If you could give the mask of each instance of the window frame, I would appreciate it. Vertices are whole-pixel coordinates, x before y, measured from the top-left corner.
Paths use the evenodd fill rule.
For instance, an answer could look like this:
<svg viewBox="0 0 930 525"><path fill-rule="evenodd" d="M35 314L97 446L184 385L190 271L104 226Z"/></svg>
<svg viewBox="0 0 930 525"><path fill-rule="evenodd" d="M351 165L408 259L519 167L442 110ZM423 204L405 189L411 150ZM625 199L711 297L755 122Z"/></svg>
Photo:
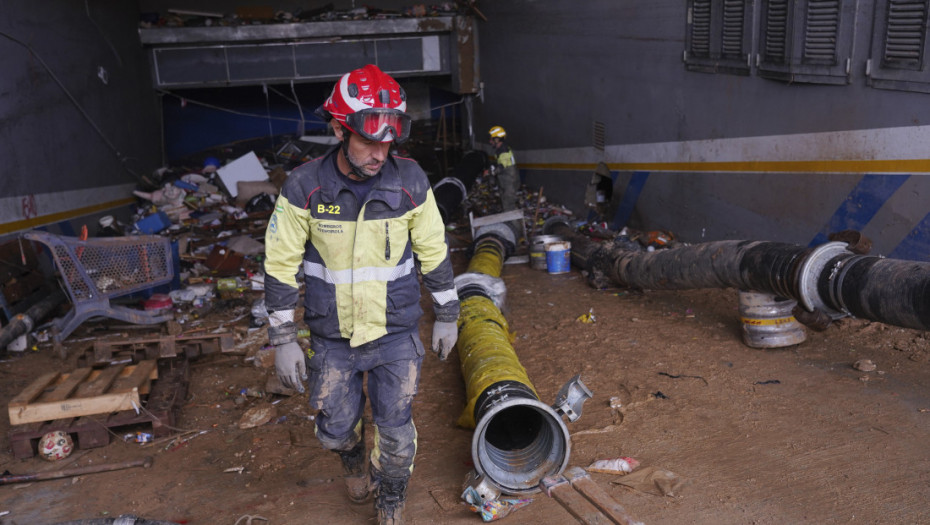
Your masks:
<svg viewBox="0 0 930 525"><path fill-rule="evenodd" d="M723 73L747 76L751 73L753 14L755 0L687 0L687 10L684 60L687 71L711 73ZM742 23L740 28L739 43L740 49L738 54L726 54L727 13L733 13L734 5L742 2ZM707 31L706 40L707 53L703 54L696 51L695 31L696 27L696 7L706 7L709 11L706 23Z"/></svg>
<svg viewBox="0 0 930 525"><path fill-rule="evenodd" d="M852 0L761 0L761 11L759 23L759 42L756 57L757 74L764 78L788 82L846 85L850 83L850 69L853 57L857 11L857 2ZM833 60L824 60L808 52L808 45L830 39L810 26L809 21L822 17L816 10L835 7L835 23ZM784 46L781 61L770 60L764 52L770 30L769 7L777 4L785 7ZM835 6L825 5L835 2Z"/></svg>

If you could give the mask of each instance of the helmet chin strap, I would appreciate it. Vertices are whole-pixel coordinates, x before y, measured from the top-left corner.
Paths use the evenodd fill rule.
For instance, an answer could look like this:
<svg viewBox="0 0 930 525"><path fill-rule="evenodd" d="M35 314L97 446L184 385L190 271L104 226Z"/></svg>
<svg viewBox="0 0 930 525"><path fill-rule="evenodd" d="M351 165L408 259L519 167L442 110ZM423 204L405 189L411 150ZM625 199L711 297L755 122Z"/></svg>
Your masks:
<svg viewBox="0 0 930 525"><path fill-rule="evenodd" d="M361 167L353 162L349 154L348 147L349 135L346 135L345 139L341 141L341 148L346 161L350 168L350 172L346 175L353 175L358 178L364 180L371 178L374 175L367 175Z"/></svg>

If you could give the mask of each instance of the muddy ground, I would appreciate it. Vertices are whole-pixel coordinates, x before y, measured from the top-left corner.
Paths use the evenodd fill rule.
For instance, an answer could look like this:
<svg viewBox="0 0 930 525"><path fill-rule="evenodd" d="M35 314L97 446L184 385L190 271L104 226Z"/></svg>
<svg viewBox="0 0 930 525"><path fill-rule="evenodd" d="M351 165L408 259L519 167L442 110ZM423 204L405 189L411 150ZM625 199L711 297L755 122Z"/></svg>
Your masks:
<svg viewBox="0 0 930 525"><path fill-rule="evenodd" d="M641 467L669 471L679 483L666 495L618 484L622 477L592 473L593 480L635 518L649 524L930 523L930 394L926 386L930 368L930 340L925 333L859 320L841 320L821 333L809 332L803 344L779 350L755 350L742 343L736 290L632 293L621 289L596 290L588 287L578 270L557 276L522 265L506 265L502 276L508 288L507 314L516 350L542 400L551 403L561 385L577 373L593 392L579 420L568 425L573 438L569 466L587 466L595 460L627 455L640 461ZM239 336L238 344L244 355L201 356L193 363L190 389L175 426L190 440L165 439L144 445L121 439L134 428L117 430L106 447L80 449L62 462L14 458L9 448L9 419L0 420L0 468L16 475L152 457L151 467L0 486L1 524L41 524L132 515L149 519L192 524L294 524L313 523L374 524L371 505L351 505L343 493L338 457L321 449L313 435L313 421L304 396L241 397L242 388L263 389L274 368L261 368L245 358L267 343L262 330ZM420 451L409 490L406 516L411 524L468 524L482 521L458 501L464 479L471 468L471 431L455 426L464 404L465 389L455 353L448 363L427 355L415 409ZM0 401L4 406L37 376L50 370L71 371L75 365L75 348L64 361L45 348L0 362ZM574 524L575 520L554 500L538 492L530 504L501 521L512 523ZM272 404L277 414L269 424L242 430L238 424L248 409ZM871 373L854 369L854 362L868 358L878 366ZM427 342L432 316L428 312L420 327ZM464 269L464 252L455 252L457 269ZM593 324L575 320L593 312ZM245 333L247 316L234 323ZM71 339L87 337L85 325ZM233 320L236 311L214 313Z"/></svg>

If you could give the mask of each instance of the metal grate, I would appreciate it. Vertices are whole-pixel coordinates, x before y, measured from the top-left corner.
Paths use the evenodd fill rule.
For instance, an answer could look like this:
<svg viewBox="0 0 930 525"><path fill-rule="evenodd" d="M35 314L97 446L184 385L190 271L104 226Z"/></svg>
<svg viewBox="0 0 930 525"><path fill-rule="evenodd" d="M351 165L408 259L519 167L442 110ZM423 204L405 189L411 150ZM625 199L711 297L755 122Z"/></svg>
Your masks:
<svg viewBox="0 0 930 525"><path fill-rule="evenodd" d="M165 238L149 236L133 236L135 237L89 239L85 241L63 237L60 242L51 245L56 262L75 303L107 297L114 297L145 289L170 280L174 276L171 261L170 245Z"/></svg>
<svg viewBox="0 0 930 525"><path fill-rule="evenodd" d="M606 128L604 123L598 121L594 121L593 126L593 146L596 150L600 151L604 151L606 146Z"/></svg>
<svg viewBox="0 0 930 525"><path fill-rule="evenodd" d="M806 15L806 24L803 55L804 61L822 64L836 64L836 57L837 43L840 24L840 9L839 0L809 0Z"/></svg>
<svg viewBox="0 0 930 525"><path fill-rule="evenodd" d="M690 49L690 53L693 57L700 58L708 58L710 55L711 31L711 0L693 0L690 16L691 20Z"/></svg>
<svg viewBox="0 0 930 525"><path fill-rule="evenodd" d="M788 50L789 6L789 0L769 0L765 14L764 60L767 62L781 64L786 62Z"/></svg>
<svg viewBox="0 0 930 525"><path fill-rule="evenodd" d="M926 30L926 25L928 6L928 0L888 0L887 22L884 46L883 65L887 66L917 69L921 68Z"/></svg>
<svg viewBox="0 0 930 525"><path fill-rule="evenodd" d="M726 58L742 59L744 55L743 45L744 39L745 5L745 0L724 0L723 11L722 56Z"/></svg>

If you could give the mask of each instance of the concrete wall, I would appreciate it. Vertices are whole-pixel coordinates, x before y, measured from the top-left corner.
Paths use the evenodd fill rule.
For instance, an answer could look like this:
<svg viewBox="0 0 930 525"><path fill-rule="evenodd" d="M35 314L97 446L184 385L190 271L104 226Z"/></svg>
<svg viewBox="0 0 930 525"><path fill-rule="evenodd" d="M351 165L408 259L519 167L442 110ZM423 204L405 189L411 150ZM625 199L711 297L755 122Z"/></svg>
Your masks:
<svg viewBox="0 0 930 525"><path fill-rule="evenodd" d="M139 9L133 2L79 2L62 0L4 1L0 23L0 55L3 67L0 81L0 235L97 213L133 202L131 191L140 177L160 166L160 137L157 99L150 86L149 73L137 36Z"/></svg>
<svg viewBox="0 0 930 525"><path fill-rule="evenodd" d="M668 229L687 241L744 238L802 243L823 242L827 233L844 228L858 229L874 237L876 253L923 259L930 255L927 223L930 162L928 158L930 94L871 88L865 67L871 53L874 0L854 2L856 20L848 85L790 83L761 77L755 65L749 76L687 71L685 64L687 2L680 0L595 0L577 3L543 0L513 0L480 6L489 20L480 24L483 101L476 105L479 131L499 124L506 128L525 182L563 200L584 219L583 190L598 160L608 162L616 179L612 219L647 229ZM604 123L607 144L603 151L593 148L593 121ZM757 28L761 6L756 2L754 14Z"/></svg>

